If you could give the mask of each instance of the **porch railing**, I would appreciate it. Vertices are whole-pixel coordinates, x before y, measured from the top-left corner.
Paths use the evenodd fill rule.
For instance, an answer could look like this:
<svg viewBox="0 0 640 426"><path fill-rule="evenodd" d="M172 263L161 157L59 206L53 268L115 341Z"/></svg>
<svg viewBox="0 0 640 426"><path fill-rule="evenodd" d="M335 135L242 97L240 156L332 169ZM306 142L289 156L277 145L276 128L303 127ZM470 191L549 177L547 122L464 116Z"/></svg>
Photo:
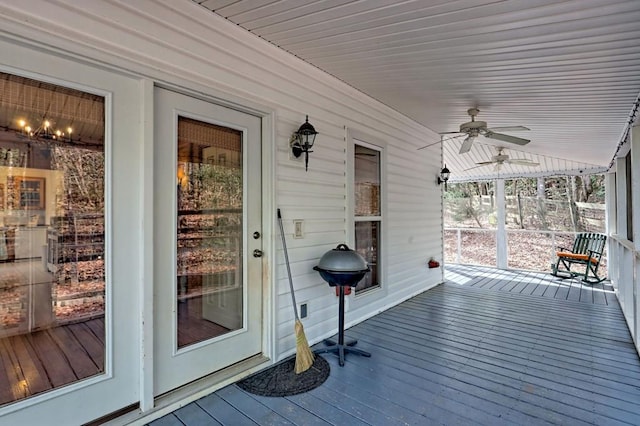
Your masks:
<svg viewBox="0 0 640 426"><path fill-rule="evenodd" d="M507 268L540 271L551 271L551 264L555 263L557 247L571 248L577 232L561 231L549 231L514 229L506 229L507 251ZM494 267L498 266L496 245L497 229L461 228L452 228L446 227L444 231L445 263L454 263L475 264ZM598 270L599 276L608 276L606 255Z"/></svg>
<svg viewBox="0 0 640 426"><path fill-rule="evenodd" d="M640 331L640 302L639 298L640 274L640 251L636 250L634 244L622 236L618 235L612 235L609 239L609 250L612 258L617 260L611 264L609 275L613 286L617 293L618 299L638 353L640 353L640 340L638 334Z"/></svg>

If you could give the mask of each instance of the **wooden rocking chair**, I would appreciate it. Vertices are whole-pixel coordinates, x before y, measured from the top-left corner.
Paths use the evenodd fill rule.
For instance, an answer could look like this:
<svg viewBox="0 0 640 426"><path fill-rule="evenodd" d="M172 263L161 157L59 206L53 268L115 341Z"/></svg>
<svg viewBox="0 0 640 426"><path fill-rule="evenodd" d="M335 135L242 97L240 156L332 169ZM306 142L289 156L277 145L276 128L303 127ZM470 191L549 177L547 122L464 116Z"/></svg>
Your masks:
<svg viewBox="0 0 640 426"><path fill-rule="evenodd" d="M606 236L602 234L594 233L578 233L575 238L572 249L560 247L556 253L557 257L556 263L552 265L552 275L562 278L572 278L578 276L582 276L582 281L593 284L603 281L606 277L600 278L597 273L598 269L605 246ZM571 271L571 265L584 265L585 269L584 273Z"/></svg>

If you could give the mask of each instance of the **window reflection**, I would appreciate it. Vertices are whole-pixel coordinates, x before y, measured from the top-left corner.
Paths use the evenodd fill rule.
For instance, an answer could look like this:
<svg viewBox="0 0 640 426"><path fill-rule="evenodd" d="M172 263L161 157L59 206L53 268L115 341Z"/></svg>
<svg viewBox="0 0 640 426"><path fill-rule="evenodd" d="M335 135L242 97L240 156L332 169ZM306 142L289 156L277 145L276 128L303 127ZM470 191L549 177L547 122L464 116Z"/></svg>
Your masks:
<svg viewBox="0 0 640 426"><path fill-rule="evenodd" d="M0 73L0 359L4 366L0 383L0 404L6 404L104 372L105 347L104 310L105 306L104 223L104 97L10 74Z"/></svg>
<svg viewBox="0 0 640 426"><path fill-rule="evenodd" d="M178 218L177 231L177 276L178 348L228 333L243 327L242 232L243 196L242 173L242 132L235 130L179 116L178 125L177 203Z"/></svg>
<svg viewBox="0 0 640 426"><path fill-rule="evenodd" d="M371 271L356 285L356 293L380 286L378 263L380 242L381 212L381 155L380 151L356 144L354 148L355 219L355 249L366 259Z"/></svg>

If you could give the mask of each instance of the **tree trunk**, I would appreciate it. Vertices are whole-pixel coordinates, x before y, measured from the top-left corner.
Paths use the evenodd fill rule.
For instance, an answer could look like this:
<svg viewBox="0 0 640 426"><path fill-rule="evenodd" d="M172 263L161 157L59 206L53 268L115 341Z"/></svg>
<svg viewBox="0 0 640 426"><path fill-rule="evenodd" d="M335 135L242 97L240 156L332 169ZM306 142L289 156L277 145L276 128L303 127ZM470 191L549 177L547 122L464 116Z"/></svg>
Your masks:
<svg viewBox="0 0 640 426"><path fill-rule="evenodd" d="M584 176L580 178L581 182L582 196L580 200L580 201L585 203L588 202L590 196L593 192L593 187L592 182L590 176Z"/></svg>
<svg viewBox="0 0 640 426"><path fill-rule="evenodd" d="M567 197L569 205L569 211L573 231L576 232L578 231L578 216L577 207L575 203L575 190L576 186L575 181L575 176L565 178L567 179Z"/></svg>
<svg viewBox="0 0 640 426"><path fill-rule="evenodd" d="M537 180L537 198L540 199L544 200L546 197L545 185L545 181L543 177L538 177Z"/></svg>
<svg viewBox="0 0 640 426"><path fill-rule="evenodd" d="M522 206L521 197L519 193L517 196L517 203L519 220L520 228L523 229L525 228L524 223L523 211Z"/></svg>
<svg viewBox="0 0 640 426"><path fill-rule="evenodd" d="M539 218L542 230L547 230L550 228L547 219L545 199L546 200L545 182L543 177L537 177L537 198L536 202L537 208L537 214Z"/></svg>

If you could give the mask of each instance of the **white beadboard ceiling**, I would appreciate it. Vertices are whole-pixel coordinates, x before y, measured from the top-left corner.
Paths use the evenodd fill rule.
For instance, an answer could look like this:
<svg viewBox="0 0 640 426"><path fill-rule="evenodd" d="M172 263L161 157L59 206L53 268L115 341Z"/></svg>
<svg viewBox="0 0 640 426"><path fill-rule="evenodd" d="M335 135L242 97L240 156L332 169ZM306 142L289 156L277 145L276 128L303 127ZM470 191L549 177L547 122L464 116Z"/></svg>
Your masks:
<svg viewBox="0 0 640 426"><path fill-rule="evenodd" d="M451 181L504 177L586 173L607 170L634 114L640 91L640 0L503 0L359 0L193 0L205 8L204 13L212 11L321 69L437 132L457 131L461 123L471 121L466 110L473 107L481 109L477 120L487 121L489 127L524 125L531 131L501 132L532 140L528 145L519 146L480 137L468 154L457 154L464 137L443 140L444 161L452 172ZM496 145L503 145L511 158L527 158L541 164L535 167L504 165L497 174L494 166L475 167L475 163L490 160ZM416 155L432 155L438 152L438 144L417 151ZM434 139L425 139L426 146Z"/></svg>

